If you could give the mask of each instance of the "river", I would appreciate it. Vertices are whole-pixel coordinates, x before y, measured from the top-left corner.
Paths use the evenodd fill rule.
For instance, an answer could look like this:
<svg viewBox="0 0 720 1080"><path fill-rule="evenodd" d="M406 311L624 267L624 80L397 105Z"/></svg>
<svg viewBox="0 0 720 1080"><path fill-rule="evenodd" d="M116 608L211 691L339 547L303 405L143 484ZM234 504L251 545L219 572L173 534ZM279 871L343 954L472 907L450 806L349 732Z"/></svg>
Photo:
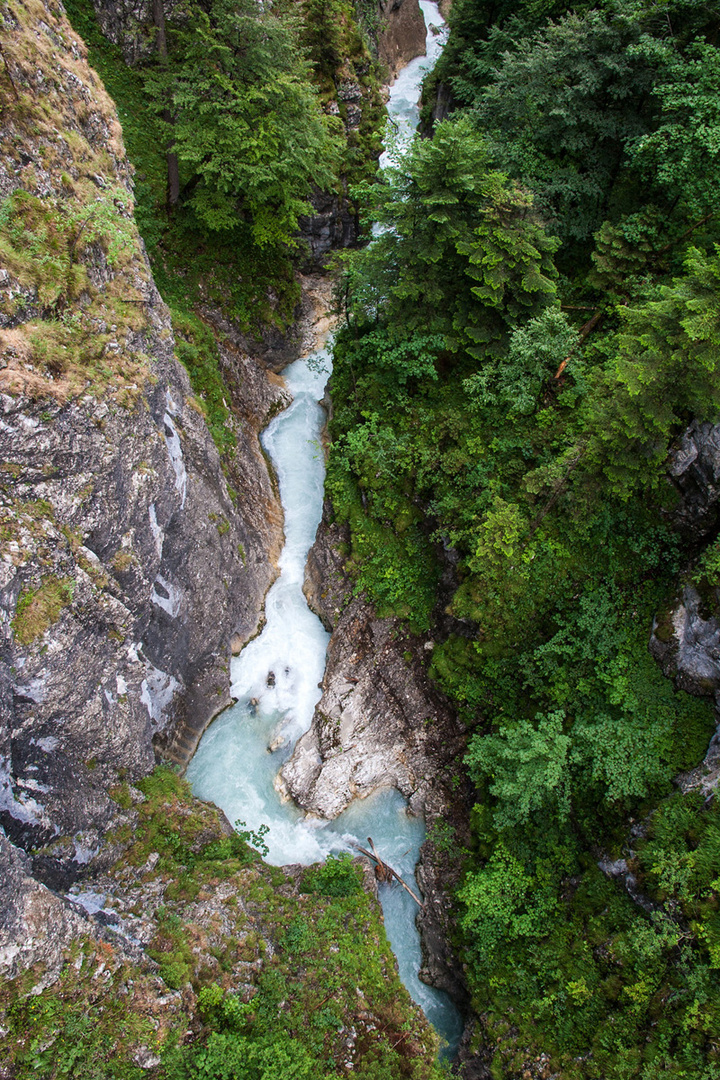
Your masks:
<svg viewBox="0 0 720 1080"><path fill-rule="evenodd" d="M261 438L276 471L284 513L285 543L279 562L279 576L266 597L264 630L232 661L231 692L237 703L211 724L186 772L195 794L220 806L231 821L243 821L250 830L267 824L268 861L277 865L320 861L333 851L350 850L353 840L372 836L378 851L415 890L414 870L425 831L423 819L408 815L404 798L395 790L383 790L362 801L356 800L333 823L308 822L299 807L280 799L273 785L299 736L309 729L320 692L329 635L308 607L302 592L305 562L322 514L324 462L320 439L326 416L320 404L332 362L326 348L288 366L282 374L294 401L272 421ZM421 948L415 921L417 908L411 897L398 886L380 885L379 892L388 937L397 958L401 978L447 1045L445 1054L454 1055L462 1030L462 1020L448 996L420 981ZM437 6L429 0L419 0L426 22L428 55L410 62L392 85L387 109L401 137L414 131L419 118L418 101L422 76L441 51L443 38L428 28L443 26Z"/></svg>

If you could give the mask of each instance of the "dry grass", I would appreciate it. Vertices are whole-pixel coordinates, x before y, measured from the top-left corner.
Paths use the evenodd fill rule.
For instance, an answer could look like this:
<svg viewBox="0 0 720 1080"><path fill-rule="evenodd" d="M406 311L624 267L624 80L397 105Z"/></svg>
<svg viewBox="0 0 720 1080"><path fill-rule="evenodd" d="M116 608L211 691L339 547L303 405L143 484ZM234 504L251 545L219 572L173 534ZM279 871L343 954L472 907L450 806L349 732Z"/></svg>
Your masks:
<svg viewBox="0 0 720 1080"><path fill-rule="evenodd" d="M20 595L15 616L12 623L16 639L21 645L28 645L37 639L52 625L57 621L63 608L71 602L75 583L70 579L61 580L52 575L45 578L37 590L25 589Z"/></svg>
<svg viewBox="0 0 720 1080"><path fill-rule="evenodd" d="M152 333L143 297L150 277L133 218L131 168L126 159L115 107L87 62L85 46L70 27L60 6L50 0L6 0L2 11L3 36L0 76L0 166L17 190L0 204L0 262L10 275L0 287L0 309L18 325L0 333L0 389L6 392L64 401L79 394L112 395L121 403L132 406L149 373L147 353L126 345L128 331Z"/></svg>

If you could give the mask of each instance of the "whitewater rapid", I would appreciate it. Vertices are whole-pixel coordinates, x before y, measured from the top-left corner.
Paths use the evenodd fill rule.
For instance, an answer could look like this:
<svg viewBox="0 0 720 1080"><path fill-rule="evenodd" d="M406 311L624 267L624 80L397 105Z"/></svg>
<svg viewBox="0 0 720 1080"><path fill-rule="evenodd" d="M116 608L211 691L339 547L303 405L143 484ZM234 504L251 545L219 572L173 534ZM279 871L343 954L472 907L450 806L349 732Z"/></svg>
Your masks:
<svg viewBox="0 0 720 1080"><path fill-rule="evenodd" d="M186 772L195 794L220 806L232 822L240 821L251 831L267 824L268 861L277 865L316 862L371 835L380 854L417 890L414 873L425 832L423 819L408 815L404 798L395 790L384 790L363 801L357 800L331 824L308 820L294 803L280 800L274 781L298 739L309 728L320 695L329 636L318 618L309 610L302 589L306 559L320 521L323 506L324 460L320 439L326 416L320 404L331 367L329 350L324 348L284 369L283 378L293 397L292 404L271 422L261 439L276 471L284 514L285 543L278 565L279 575L266 597L263 632L231 662L231 692L237 703L211 724ZM462 1030L462 1020L448 996L420 981L421 949L415 922L417 908L411 897L399 887L379 886L387 935L397 958L400 975L408 990L454 1053ZM423 75L442 49L442 38L428 29L428 55L410 62L391 87L388 112L400 135L409 137L419 121L418 99ZM419 0L427 25L443 25L439 9L429 0Z"/></svg>

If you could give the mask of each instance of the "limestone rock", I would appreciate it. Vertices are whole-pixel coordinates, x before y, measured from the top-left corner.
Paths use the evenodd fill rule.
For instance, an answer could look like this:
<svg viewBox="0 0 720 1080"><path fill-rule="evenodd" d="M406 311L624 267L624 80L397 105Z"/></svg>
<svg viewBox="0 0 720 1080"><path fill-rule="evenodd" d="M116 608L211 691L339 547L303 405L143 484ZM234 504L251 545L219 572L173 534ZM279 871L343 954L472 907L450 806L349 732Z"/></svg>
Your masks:
<svg viewBox="0 0 720 1080"><path fill-rule="evenodd" d="M336 194L317 191L311 196L312 215L304 216L299 219L299 229L301 238L308 246L309 252L307 258L308 265L312 269L322 268L331 252L354 246L358 240L360 230L357 214L351 213L347 198ZM356 127L359 122L359 106L353 105L352 119Z"/></svg>
<svg viewBox="0 0 720 1080"><path fill-rule="evenodd" d="M720 624L714 614L706 610L699 594L693 586L689 585L683 589L681 599L674 609L655 619L650 645L651 654L661 663L665 675L674 679L679 688L697 696L713 696L720 690Z"/></svg>
<svg viewBox="0 0 720 1080"><path fill-rule="evenodd" d="M426 54L426 30L423 15L417 0L379 0L381 27L378 37L378 51L380 59L384 61L394 78L410 60Z"/></svg>
<svg viewBox="0 0 720 1080"><path fill-rule="evenodd" d="M7 980L13 978L29 967L36 965L42 966L44 973L38 989L48 986L55 980L65 961L65 953L72 940L88 934L91 929L89 922L73 905L57 896L31 876L30 863L24 853L10 843L0 830L0 942L0 975Z"/></svg>
<svg viewBox="0 0 720 1080"><path fill-rule="evenodd" d="M424 641L407 633L395 619L377 619L372 608L361 598L351 598L349 584L343 577L338 552L338 529L321 527L309 565L307 595L320 599L316 609L325 623L333 627L321 699L316 709L311 729L299 740L291 758L281 771L282 786L305 810L324 818L334 818L356 797L365 797L381 787L394 786L408 798L413 809L421 809L439 771L462 747L463 733L447 704L429 683L423 666ZM322 565L326 569L321 583L314 579L313 569Z"/></svg>

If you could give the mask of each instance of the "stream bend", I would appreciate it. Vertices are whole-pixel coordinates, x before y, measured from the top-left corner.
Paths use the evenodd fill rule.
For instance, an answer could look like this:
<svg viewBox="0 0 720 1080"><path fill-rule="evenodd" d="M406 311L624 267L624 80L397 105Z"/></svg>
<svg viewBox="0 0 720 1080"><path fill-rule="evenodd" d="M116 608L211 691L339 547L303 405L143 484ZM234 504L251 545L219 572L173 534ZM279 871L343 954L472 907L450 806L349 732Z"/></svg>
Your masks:
<svg viewBox="0 0 720 1080"><path fill-rule="evenodd" d="M278 563L279 575L266 597L264 630L231 663L231 692L237 702L208 728L186 773L195 794L220 806L232 822L241 821L252 831L267 824L268 861L277 865L317 862L372 835L379 852L415 890L414 870L425 833L423 818L409 816L401 793L389 789L353 803L333 823L309 821L293 802L281 800L275 788L275 780L298 738L309 729L321 691L329 634L308 607L302 589L306 559L321 518L325 469L320 439L326 416L320 404L330 369L330 355L325 348L288 366L282 374L293 397L291 405L271 422L261 439L276 471L285 518L285 544ZM454 1056L462 1031L462 1020L448 995L419 981L421 954L419 935L415 925L416 904L400 887L378 886L388 938L396 956L402 981L447 1045L446 1055ZM400 74L391 89L388 110L401 133L411 133L417 125L420 86L424 73L442 49L442 38L428 28L428 55L412 61ZM427 25L443 25L437 6L429 0L419 0Z"/></svg>

